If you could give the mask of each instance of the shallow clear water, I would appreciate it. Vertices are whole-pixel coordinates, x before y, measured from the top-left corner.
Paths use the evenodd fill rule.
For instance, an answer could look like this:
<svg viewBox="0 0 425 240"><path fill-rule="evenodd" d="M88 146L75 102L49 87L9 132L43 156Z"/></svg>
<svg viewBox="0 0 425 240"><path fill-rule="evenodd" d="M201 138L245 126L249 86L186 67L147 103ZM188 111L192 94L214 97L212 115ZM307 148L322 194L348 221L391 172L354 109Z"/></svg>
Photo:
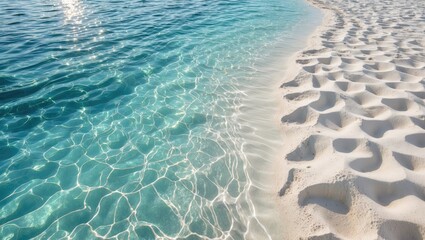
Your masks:
<svg viewBox="0 0 425 240"><path fill-rule="evenodd" d="M301 0L203 0L185 1L165 0L159 1L139 0L89 1L67 0L0 1L0 239L57 239L69 237L73 239L94 239L98 238L119 239L187 238L194 239L217 238L241 239L249 236L250 226L260 226L264 239L270 237L267 226L255 217L256 206L247 191L254 185L247 167L248 158L244 151L243 126L237 118L247 97L244 89L250 81L262 81L266 79L258 66L267 62L269 58L279 52L283 43L294 43L302 22L317 13Z"/></svg>

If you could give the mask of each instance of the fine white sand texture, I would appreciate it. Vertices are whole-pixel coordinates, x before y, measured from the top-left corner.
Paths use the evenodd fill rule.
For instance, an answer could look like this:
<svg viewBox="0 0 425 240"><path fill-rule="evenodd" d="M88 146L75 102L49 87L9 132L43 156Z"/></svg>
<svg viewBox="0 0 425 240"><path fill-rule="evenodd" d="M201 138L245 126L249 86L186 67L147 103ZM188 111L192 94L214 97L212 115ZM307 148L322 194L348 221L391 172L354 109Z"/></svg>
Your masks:
<svg viewBox="0 0 425 240"><path fill-rule="evenodd" d="M283 98L282 116L281 120L284 142L283 159L278 171L283 172L279 178L279 202L284 223L283 239L425 239L425 0L310 0L325 11L325 21L314 35L308 48L297 55L291 71L281 87Z"/></svg>

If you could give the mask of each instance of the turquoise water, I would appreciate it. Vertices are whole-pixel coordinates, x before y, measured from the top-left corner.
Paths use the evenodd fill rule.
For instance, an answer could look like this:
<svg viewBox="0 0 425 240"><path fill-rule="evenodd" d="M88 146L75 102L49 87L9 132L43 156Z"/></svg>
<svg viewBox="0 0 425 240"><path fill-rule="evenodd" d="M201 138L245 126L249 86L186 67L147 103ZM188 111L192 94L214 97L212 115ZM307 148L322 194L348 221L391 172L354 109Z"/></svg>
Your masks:
<svg viewBox="0 0 425 240"><path fill-rule="evenodd" d="M269 238L267 224L261 224L254 214L256 207L247 193L253 183L247 169L247 157L243 150L245 141L240 132L244 127L236 120L244 99L249 98L244 91L246 84L254 79L264 80L264 73L258 72L258 65L266 63L286 43L294 43L297 29L307 16L314 16L314 10L301 0L214 0L210 1L140 0L89 1L75 0L0 1L0 239L155 239L203 239L207 238L240 239L246 238L253 220Z"/></svg>

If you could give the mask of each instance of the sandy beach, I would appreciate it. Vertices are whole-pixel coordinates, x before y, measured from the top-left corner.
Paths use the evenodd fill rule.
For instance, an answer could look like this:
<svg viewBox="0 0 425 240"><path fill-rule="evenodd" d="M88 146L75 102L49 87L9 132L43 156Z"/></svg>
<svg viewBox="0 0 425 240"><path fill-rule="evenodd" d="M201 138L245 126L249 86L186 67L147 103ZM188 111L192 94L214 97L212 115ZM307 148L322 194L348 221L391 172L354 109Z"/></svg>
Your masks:
<svg viewBox="0 0 425 240"><path fill-rule="evenodd" d="M367 0L309 0L312 4L324 11L325 15L324 21L311 38L307 48L297 54L292 61L293 65L282 85L281 131L284 139L282 159L278 168L278 200L283 223L283 239L423 239L425 235L425 42L425 1Z"/></svg>

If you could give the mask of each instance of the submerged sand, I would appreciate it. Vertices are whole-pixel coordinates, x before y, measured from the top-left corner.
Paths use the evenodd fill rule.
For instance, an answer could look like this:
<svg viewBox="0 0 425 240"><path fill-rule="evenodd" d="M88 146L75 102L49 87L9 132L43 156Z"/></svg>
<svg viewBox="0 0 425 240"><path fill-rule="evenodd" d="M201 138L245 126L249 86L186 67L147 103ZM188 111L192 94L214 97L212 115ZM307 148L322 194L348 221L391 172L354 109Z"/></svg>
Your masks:
<svg viewBox="0 0 425 240"><path fill-rule="evenodd" d="M325 21L314 35L308 48L297 55L291 72L282 85L283 104L281 121L284 141L283 153L284 159L279 167L279 202L284 223L283 239L423 239L425 235L425 17L425 1L411 0L309 0L314 4L325 11Z"/></svg>

